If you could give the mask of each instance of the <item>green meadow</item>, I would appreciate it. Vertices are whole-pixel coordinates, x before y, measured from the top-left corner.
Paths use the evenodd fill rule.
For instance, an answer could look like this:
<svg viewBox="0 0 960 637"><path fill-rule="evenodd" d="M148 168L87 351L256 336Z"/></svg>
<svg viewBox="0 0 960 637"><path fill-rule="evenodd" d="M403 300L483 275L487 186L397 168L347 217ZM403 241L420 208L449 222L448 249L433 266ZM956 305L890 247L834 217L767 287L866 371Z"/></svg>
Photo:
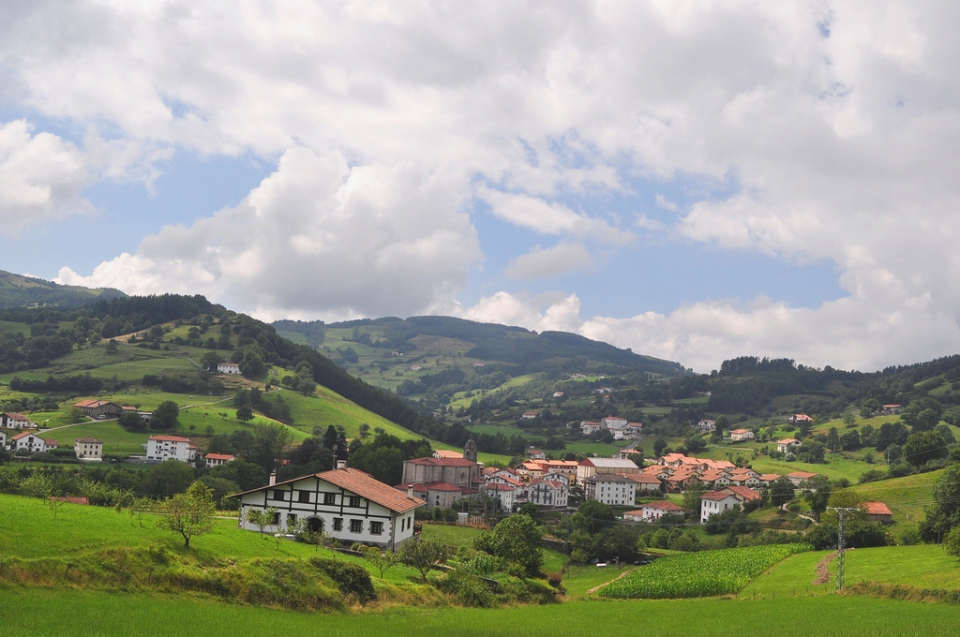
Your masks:
<svg viewBox="0 0 960 637"><path fill-rule="evenodd" d="M739 601L703 600L667 601L577 602L546 606L522 606L492 610L459 608L395 609L379 613L345 613L321 614L263 609L179 596L14 588L3 591L3 606L16 611L6 613L3 621L5 634L21 637L233 637L239 635L288 634L334 637L417 635L450 635L456 637L513 637L520 632L529 637L620 637L637 633L659 637L719 636L762 637L836 636L841 637L955 637L960 619L958 607L862 598L833 596Z"/></svg>

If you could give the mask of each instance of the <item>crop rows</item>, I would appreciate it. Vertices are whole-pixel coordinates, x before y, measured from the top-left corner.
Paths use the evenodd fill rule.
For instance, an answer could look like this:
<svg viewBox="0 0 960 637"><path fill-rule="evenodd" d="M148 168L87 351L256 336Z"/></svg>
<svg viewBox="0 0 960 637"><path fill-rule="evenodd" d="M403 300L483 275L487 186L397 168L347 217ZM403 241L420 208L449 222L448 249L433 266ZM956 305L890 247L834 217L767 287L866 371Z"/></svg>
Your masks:
<svg viewBox="0 0 960 637"><path fill-rule="evenodd" d="M674 555L658 559L603 588L599 593L600 597L617 598L684 598L714 596L738 592L763 571L793 554L810 549L807 545L790 544L786 545L772 545Z"/></svg>

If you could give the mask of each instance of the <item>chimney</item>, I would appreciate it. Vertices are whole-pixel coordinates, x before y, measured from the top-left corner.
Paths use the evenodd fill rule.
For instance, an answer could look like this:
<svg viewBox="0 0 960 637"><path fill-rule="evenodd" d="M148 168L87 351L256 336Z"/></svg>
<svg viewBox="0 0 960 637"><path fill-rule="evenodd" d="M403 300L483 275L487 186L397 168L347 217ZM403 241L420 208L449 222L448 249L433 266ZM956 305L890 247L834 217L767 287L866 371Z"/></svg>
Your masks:
<svg viewBox="0 0 960 637"><path fill-rule="evenodd" d="M412 484L408 485L407 493L407 497L411 499L414 499L414 489Z"/></svg>
<svg viewBox="0 0 960 637"><path fill-rule="evenodd" d="M338 460L337 463L337 469L345 469L346 467L346 461L344 460Z"/></svg>
<svg viewBox="0 0 960 637"><path fill-rule="evenodd" d="M272 471L270 474L269 479L268 486L272 486L275 485L276 481L276 475L277 477L276 471Z"/></svg>

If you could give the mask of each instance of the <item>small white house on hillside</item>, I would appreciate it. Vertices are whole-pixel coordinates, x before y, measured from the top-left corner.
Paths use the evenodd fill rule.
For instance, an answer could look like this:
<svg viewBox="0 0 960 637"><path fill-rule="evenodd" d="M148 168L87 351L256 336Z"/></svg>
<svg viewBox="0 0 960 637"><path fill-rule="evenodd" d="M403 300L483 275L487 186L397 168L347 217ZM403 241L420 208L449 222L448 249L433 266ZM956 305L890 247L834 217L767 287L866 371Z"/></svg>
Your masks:
<svg viewBox="0 0 960 637"><path fill-rule="evenodd" d="M235 375L240 375L241 373L239 364L235 363L218 363L217 370L219 373Z"/></svg>

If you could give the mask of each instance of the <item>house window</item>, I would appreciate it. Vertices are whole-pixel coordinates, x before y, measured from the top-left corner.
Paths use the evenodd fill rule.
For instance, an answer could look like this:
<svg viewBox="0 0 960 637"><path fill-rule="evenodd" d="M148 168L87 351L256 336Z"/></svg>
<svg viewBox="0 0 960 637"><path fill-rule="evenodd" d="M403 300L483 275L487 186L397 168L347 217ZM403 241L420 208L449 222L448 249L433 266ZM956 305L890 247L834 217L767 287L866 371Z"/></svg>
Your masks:
<svg viewBox="0 0 960 637"><path fill-rule="evenodd" d="M363 521L358 519L352 519L350 522L350 531L353 533L358 533L362 532L363 528Z"/></svg>
<svg viewBox="0 0 960 637"><path fill-rule="evenodd" d="M295 514L288 514L287 517L287 526L288 528L296 524L297 520L297 515Z"/></svg>
<svg viewBox="0 0 960 637"><path fill-rule="evenodd" d="M278 512L274 513L273 519L271 523L273 525L278 525L280 520L280 514L281 513Z"/></svg>
<svg viewBox="0 0 960 637"><path fill-rule="evenodd" d="M342 531L343 525L343 519L341 518L334 518L333 521L333 530L336 531Z"/></svg>
<svg viewBox="0 0 960 637"><path fill-rule="evenodd" d="M336 505L336 494L332 493L325 493L323 501L324 505Z"/></svg>
<svg viewBox="0 0 960 637"><path fill-rule="evenodd" d="M374 522L371 522L370 529L371 534L378 535L382 534L383 530L383 523L378 521Z"/></svg>
<svg viewBox="0 0 960 637"><path fill-rule="evenodd" d="M310 492L305 490L298 490L298 502L303 503L310 503Z"/></svg>
<svg viewBox="0 0 960 637"><path fill-rule="evenodd" d="M275 500L283 501L284 499L284 492L280 490L273 490L272 495L272 499Z"/></svg>
<svg viewBox="0 0 960 637"><path fill-rule="evenodd" d="M348 506L353 507L360 507L361 505L361 498L358 496L350 496L349 498L349 502Z"/></svg>

